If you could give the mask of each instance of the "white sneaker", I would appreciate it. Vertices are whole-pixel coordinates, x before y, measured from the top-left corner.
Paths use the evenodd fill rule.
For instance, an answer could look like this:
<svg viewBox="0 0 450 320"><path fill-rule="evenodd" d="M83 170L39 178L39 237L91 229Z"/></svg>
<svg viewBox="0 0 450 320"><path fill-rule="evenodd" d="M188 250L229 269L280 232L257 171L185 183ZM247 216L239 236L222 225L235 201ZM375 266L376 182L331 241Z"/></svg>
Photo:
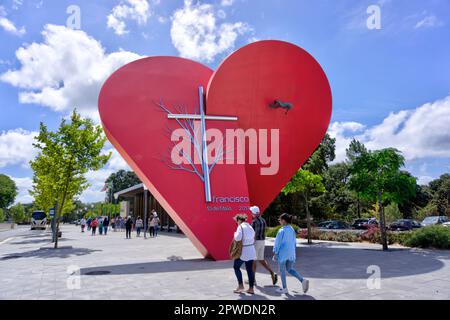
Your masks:
<svg viewBox="0 0 450 320"><path fill-rule="evenodd" d="M305 279L304 280L302 283L303 292L306 294L308 292L309 288L309 280Z"/></svg>
<svg viewBox="0 0 450 320"><path fill-rule="evenodd" d="M276 291L277 293L282 294L286 294L288 293L288 289L286 288L277 288Z"/></svg>

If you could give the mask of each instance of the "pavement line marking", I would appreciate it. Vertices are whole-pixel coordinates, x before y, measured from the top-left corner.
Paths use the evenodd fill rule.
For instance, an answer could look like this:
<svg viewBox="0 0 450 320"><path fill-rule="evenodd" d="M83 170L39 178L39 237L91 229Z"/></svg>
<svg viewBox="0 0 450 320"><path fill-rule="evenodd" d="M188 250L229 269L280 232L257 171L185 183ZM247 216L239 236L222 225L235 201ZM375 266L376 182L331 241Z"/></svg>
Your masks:
<svg viewBox="0 0 450 320"><path fill-rule="evenodd" d="M0 246L2 244L4 244L12 240L16 239L16 237L11 237L9 238L8 238L0 242Z"/></svg>

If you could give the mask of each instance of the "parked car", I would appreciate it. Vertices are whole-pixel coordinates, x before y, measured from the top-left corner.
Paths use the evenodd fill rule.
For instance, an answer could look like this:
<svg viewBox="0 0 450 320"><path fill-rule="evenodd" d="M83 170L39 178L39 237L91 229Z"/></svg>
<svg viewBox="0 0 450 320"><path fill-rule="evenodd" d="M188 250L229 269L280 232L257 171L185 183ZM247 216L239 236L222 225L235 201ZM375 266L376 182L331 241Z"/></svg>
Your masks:
<svg viewBox="0 0 450 320"><path fill-rule="evenodd" d="M424 227L432 225L439 225L450 221L448 219L446 216L429 216L431 217L426 217L421 223Z"/></svg>
<svg viewBox="0 0 450 320"><path fill-rule="evenodd" d="M422 227L421 223L415 220L411 219L399 219L390 225L389 230L394 231L409 231L420 228Z"/></svg>
<svg viewBox="0 0 450 320"><path fill-rule="evenodd" d="M341 230L344 229L351 229L350 225L343 221L336 220L332 220L330 221L326 221L319 223L317 227L320 229Z"/></svg>
<svg viewBox="0 0 450 320"><path fill-rule="evenodd" d="M361 230L368 229L371 227L376 227L379 225L378 221L374 218L371 218L367 219L356 219L352 225L353 228L356 229Z"/></svg>

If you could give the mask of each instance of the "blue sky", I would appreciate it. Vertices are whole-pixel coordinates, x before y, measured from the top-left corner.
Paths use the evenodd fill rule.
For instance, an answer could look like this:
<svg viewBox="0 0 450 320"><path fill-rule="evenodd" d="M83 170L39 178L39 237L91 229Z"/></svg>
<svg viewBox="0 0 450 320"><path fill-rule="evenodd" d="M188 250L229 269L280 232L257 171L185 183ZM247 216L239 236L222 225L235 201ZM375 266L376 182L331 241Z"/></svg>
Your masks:
<svg viewBox="0 0 450 320"><path fill-rule="evenodd" d="M330 134L337 138L338 160L343 160L346 145L354 135L373 149L393 146L403 151L407 159L407 168L424 183L450 170L450 4L448 0L282 0L219 0L215 1L161 0L70 0L0 0L0 172L14 177L20 189L19 201L26 202L31 200L26 191L30 187L32 174L27 162L35 155L30 142L41 121L45 121L52 129L56 128L61 117L67 115L76 104L85 115L96 117L96 95L105 78L118 67L141 56L162 55L179 55L200 61L214 68L232 51L250 42L267 39L289 40L309 51L320 63L329 77L333 93L334 105ZM126 167L118 155L114 154L113 159L102 171L88 175L92 186L81 198L87 201L102 200L101 185L105 177L115 170ZM367 7L377 5L381 14L381 29L369 29ZM69 29L67 8L75 4L80 10L80 30Z"/></svg>

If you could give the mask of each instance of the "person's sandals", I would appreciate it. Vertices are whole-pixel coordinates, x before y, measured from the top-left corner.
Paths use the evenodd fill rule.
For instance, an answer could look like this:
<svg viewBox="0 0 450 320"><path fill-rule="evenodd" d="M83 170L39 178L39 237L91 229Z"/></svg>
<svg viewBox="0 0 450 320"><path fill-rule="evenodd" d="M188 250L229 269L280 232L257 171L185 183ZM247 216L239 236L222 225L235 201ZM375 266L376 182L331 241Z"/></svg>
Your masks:
<svg viewBox="0 0 450 320"><path fill-rule="evenodd" d="M233 291L233 292L238 294L243 293L245 289L243 288L238 288Z"/></svg>
<svg viewBox="0 0 450 320"><path fill-rule="evenodd" d="M255 294L254 291L255 290L249 289L245 292L248 294L254 295Z"/></svg>

